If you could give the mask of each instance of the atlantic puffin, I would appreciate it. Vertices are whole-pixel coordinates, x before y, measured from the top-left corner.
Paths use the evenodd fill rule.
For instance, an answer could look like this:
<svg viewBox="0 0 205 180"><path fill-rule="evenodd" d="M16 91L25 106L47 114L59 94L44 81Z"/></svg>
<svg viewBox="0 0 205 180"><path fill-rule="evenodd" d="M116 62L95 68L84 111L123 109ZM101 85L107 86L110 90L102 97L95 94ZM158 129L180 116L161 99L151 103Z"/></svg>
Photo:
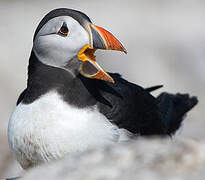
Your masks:
<svg viewBox="0 0 205 180"><path fill-rule="evenodd" d="M163 136L172 136L180 126L186 113L196 105L198 101L196 97L191 97L187 94L170 94L165 92L156 97L152 96L149 92L160 87L143 88L138 85L129 82L116 73L109 73L104 70L97 64L94 53L97 49L112 50L116 50L128 53L123 46L111 33L104 29L93 24L88 16L79 11L65 8L59 8L51 11L42 19L35 32L33 40L33 45L29 61L27 87L21 94L17 102L17 104L10 118L8 128L8 137L10 149L22 167L27 169L49 161L60 159L74 152L81 152L90 148L127 141L138 136L158 135Z"/></svg>

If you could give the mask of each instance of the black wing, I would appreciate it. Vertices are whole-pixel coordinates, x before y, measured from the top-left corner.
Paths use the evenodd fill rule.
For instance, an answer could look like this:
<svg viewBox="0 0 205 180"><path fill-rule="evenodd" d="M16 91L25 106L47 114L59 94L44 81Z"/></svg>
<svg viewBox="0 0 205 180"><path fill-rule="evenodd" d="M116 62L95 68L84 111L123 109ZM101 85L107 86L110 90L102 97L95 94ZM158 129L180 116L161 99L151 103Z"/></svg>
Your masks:
<svg viewBox="0 0 205 180"><path fill-rule="evenodd" d="M151 95L148 90L127 81L121 78L120 74L114 74L110 73L111 77L113 78L115 82L114 84L99 80L88 79L81 76L80 78L88 90L95 98L98 102L98 105L101 113L103 113L110 121L118 126L118 127L127 129L129 131L136 134L147 135L160 134L164 134L166 133L164 125L161 116L158 105L158 100Z"/></svg>
<svg viewBox="0 0 205 180"><path fill-rule="evenodd" d="M135 84L129 82L125 80L118 74L114 74L110 73L115 82L114 84L99 80L92 80L82 77L80 78L88 90L95 98L98 102L98 105L101 113L103 113L112 123L116 124L119 128L124 128L133 133L143 135L170 135L174 133L180 126L184 116L188 111L196 105L198 101L196 97L189 97L188 95L178 94L174 95L166 93L162 93L158 98L153 97L149 92L157 89L162 86L156 86L149 88L145 89Z"/></svg>

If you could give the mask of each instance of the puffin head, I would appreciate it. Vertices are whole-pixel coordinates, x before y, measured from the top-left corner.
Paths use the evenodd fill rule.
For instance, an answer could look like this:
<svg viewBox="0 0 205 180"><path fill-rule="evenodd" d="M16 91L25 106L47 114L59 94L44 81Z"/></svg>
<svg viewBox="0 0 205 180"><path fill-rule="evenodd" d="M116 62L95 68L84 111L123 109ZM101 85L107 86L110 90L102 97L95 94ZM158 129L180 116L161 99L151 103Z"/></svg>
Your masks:
<svg viewBox="0 0 205 180"><path fill-rule="evenodd" d="M110 82L115 82L96 62L94 54L97 49L114 50L122 51L126 53L126 51L122 44L109 32L106 30L93 24L87 15L79 11L63 8L59 8L61 9L56 9L50 12L42 19L35 32L33 42L33 51L38 59L40 61L44 64L55 67L64 69L73 73L74 74L80 73L84 76L88 78L92 78L104 80ZM79 64L74 68L70 63Z"/></svg>

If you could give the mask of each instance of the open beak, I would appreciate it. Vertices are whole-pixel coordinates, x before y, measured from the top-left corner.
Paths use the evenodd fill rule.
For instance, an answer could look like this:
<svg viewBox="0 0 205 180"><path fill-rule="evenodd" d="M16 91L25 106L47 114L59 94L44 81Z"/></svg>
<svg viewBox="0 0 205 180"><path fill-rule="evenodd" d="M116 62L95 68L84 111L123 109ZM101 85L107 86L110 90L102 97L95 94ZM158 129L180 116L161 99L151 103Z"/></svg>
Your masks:
<svg viewBox="0 0 205 180"><path fill-rule="evenodd" d="M78 59L84 62L81 68L80 73L84 76L89 78L93 78L102 80L114 83L114 82L113 78L100 67L96 62L94 54L97 49L114 50L123 51L121 52L127 53L126 49L123 46L111 33L104 29L93 24L89 23L87 27L88 32L90 37L90 41L89 45L84 46L79 52L78 55Z"/></svg>

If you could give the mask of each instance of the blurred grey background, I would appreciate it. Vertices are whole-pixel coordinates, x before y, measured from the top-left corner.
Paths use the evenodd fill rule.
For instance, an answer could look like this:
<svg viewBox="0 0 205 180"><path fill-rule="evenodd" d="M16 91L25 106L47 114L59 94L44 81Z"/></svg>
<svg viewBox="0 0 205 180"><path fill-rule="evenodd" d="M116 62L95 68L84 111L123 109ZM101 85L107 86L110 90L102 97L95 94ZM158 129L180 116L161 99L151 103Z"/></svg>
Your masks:
<svg viewBox="0 0 205 180"><path fill-rule="evenodd" d="M88 15L94 23L105 28L114 34L124 45L128 51L127 55L118 52L110 51L97 51L97 60L107 71L118 72L130 81L145 87L154 85L163 84L164 88L154 93L155 96L162 91L166 91L174 93L180 92L198 96L199 102L198 106L191 111L188 115L181 131L177 136L182 136L191 137L199 140L205 138L205 108L205 14L205 1L201 0L128 0L121 1L119 0L71 0L57 0L53 1L47 0L42 1L20 0L0 0L0 101L0 112L1 116L0 121L0 176L8 176L16 175L20 170L15 163L8 149L7 136L7 124L18 97L21 92L26 86L28 60L32 46L32 38L36 27L44 15L54 8L64 7L77 9L82 11Z"/></svg>

